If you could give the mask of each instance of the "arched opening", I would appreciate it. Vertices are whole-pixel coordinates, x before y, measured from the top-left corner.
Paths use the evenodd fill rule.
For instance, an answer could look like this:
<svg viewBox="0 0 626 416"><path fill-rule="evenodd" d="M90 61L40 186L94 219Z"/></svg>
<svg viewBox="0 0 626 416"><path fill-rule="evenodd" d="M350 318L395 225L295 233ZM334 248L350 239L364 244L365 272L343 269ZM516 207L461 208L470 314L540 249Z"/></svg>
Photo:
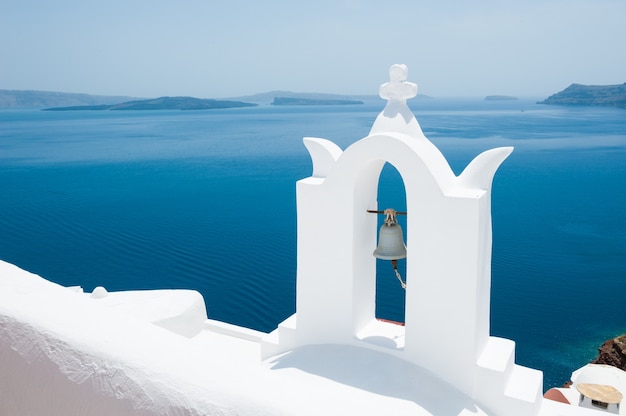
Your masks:
<svg viewBox="0 0 626 416"><path fill-rule="evenodd" d="M376 285L375 308L375 317L380 320L390 321L400 323L405 323L405 314L406 292L402 287L395 274L391 261L376 259ZM401 176L397 169L389 163L385 163L380 175L378 185L378 209L383 210L387 208L392 208L400 212L406 212L406 189ZM403 231L405 242L407 237L407 216L400 215L396 218ZM398 272L406 283L406 259L400 259L398 263ZM377 232L384 221L385 215L378 215Z"/></svg>

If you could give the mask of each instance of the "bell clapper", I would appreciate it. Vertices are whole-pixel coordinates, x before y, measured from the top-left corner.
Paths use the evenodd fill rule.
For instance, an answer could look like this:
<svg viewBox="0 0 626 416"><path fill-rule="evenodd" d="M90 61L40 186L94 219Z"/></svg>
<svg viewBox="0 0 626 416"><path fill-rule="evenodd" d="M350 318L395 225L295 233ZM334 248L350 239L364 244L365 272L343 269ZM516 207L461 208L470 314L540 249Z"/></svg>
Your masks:
<svg viewBox="0 0 626 416"><path fill-rule="evenodd" d="M391 260L391 263L392 265L397 278L399 281L402 287L402 288L406 290L406 283L403 281L401 276L397 269L397 265L398 261L394 259L395 260Z"/></svg>

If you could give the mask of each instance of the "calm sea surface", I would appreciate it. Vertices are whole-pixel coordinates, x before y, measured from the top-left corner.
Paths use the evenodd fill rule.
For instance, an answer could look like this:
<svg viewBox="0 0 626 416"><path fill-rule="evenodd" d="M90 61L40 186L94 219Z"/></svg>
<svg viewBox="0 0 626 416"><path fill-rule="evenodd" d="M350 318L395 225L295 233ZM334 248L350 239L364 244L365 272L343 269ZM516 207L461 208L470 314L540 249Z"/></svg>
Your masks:
<svg viewBox="0 0 626 416"><path fill-rule="evenodd" d="M20 109L0 111L0 258L63 285L81 285L87 292L100 285L110 290L161 288L192 288L203 293L210 317L268 332L295 310L296 227L295 182L311 174L311 161L302 143L302 136L326 137L344 148L367 135L383 101L359 106L331 107L262 107L211 111L47 112ZM599 108L571 108L537 105L530 101L498 102L434 100L413 100L410 104L427 137L440 148L457 174L480 152L493 147L514 145L515 150L496 172L493 190L492 334L517 341L517 363L544 370L545 389L568 381L571 371L587 363L604 340L626 331L626 110ZM387 264L379 264L377 315L403 321L403 293ZM380 206L404 209L403 184L394 168L385 168L381 179Z"/></svg>

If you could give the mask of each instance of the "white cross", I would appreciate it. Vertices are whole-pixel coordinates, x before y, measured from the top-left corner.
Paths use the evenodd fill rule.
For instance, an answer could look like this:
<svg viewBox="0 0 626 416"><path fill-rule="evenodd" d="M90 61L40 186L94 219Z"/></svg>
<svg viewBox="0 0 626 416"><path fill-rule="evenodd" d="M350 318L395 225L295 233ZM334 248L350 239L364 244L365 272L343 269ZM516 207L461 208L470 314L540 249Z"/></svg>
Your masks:
<svg viewBox="0 0 626 416"><path fill-rule="evenodd" d="M402 64L393 64L390 69L390 81L380 86L379 93L380 97L389 101L395 101L406 102L406 100L416 96L418 88L416 84L406 81L408 69L406 65Z"/></svg>

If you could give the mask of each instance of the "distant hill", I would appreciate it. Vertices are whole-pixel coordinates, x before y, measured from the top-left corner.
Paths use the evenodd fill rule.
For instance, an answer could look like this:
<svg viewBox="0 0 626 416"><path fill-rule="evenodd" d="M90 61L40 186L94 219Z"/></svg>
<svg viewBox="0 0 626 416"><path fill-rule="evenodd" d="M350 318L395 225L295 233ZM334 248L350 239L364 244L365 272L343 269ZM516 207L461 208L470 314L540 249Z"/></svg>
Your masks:
<svg viewBox="0 0 626 416"><path fill-rule="evenodd" d="M626 108L626 83L623 84L599 86L589 85L573 84L562 91L550 96L546 100L539 102L539 104L560 105L593 106L606 106L622 108Z"/></svg>
<svg viewBox="0 0 626 416"><path fill-rule="evenodd" d="M518 100L518 98L513 96L499 95L490 95L485 97L485 101L509 101Z"/></svg>
<svg viewBox="0 0 626 416"><path fill-rule="evenodd" d="M83 109L97 110L112 109L105 107L136 101L151 101L127 96L108 96L58 92L27 90L0 90L0 108L48 108L71 107L92 107ZM215 101L236 101L251 104L270 105L276 97L301 99L306 100L335 100L362 101L366 103L385 103L378 95L348 95L321 93L305 93L277 90L252 95L220 99ZM432 97L419 93L415 99L431 99ZM181 97L169 97L173 98L183 98ZM211 104L205 103L209 107Z"/></svg>
<svg viewBox="0 0 626 416"><path fill-rule="evenodd" d="M0 108L39 108L61 106L104 105L109 105L137 99L136 97L118 96L106 96L71 93L25 90L0 90Z"/></svg>
<svg viewBox="0 0 626 416"><path fill-rule="evenodd" d="M288 97L275 97L271 104L279 106L304 105L348 105L363 104L363 101L359 100L335 99L312 99L308 98Z"/></svg>
<svg viewBox="0 0 626 416"><path fill-rule="evenodd" d="M276 90L272 91L245 96L232 97L226 99L237 100L255 103L263 105L268 105L273 103L276 97L285 98L289 98L309 100L346 100L371 101L382 100L376 95L347 95L324 93L313 93Z"/></svg>
<svg viewBox="0 0 626 416"><path fill-rule="evenodd" d="M277 90L246 96L242 96L227 98L229 99L255 103L263 105L267 105L272 104L275 98L290 98L308 100L349 100L362 101L365 103L385 103L378 95L347 95L324 93L317 93L297 92ZM431 99L432 97L419 93L415 99Z"/></svg>
<svg viewBox="0 0 626 416"><path fill-rule="evenodd" d="M217 109L241 107L251 107L258 104L236 101L207 99L202 99L191 97L161 97L156 99L136 100L130 101L112 105L100 105L78 106L59 107L47 108L43 111L64 111L87 110L95 111L102 110L196 110Z"/></svg>

